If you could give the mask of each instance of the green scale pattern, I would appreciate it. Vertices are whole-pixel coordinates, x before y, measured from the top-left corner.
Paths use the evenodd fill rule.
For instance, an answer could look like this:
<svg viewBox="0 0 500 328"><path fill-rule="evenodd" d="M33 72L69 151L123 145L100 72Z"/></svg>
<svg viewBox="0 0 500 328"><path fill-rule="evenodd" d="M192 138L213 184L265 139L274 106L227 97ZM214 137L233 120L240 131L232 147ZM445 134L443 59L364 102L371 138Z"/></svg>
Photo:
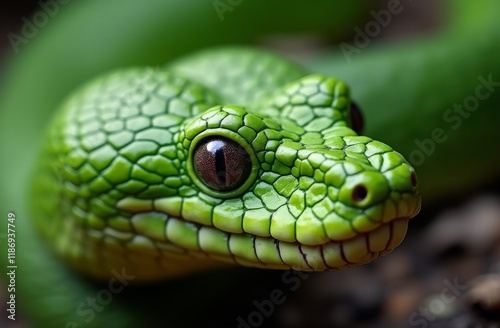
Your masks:
<svg viewBox="0 0 500 328"><path fill-rule="evenodd" d="M96 277L107 278L112 269L125 267L139 279L147 280L173 276L231 263L264 268L318 271L345 268L361 264L392 251L404 238L408 220L420 210L420 199L414 171L402 156L383 143L356 134L350 127L350 104L349 89L343 82L321 75L305 76L293 65L275 56L254 50L221 49L182 59L164 71L145 68L122 70L96 79L73 95L65 102L49 128L35 184L33 202L37 225L53 246L58 254L79 270ZM240 144L250 155L252 166L249 178L237 189L224 192L208 188L197 175L193 166L193 152L198 142L208 136L223 136ZM361 200L354 197L360 185L367 192Z"/></svg>

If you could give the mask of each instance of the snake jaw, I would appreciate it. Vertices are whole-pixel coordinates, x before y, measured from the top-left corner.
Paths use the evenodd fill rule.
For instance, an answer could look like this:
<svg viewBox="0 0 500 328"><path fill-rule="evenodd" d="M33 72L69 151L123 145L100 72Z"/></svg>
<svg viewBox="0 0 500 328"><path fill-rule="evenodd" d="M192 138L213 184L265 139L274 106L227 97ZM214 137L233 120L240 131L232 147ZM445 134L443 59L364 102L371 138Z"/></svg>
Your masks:
<svg viewBox="0 0 500 328"><path fill-rule="evenodd" d="M316 246L280 241L270 237L260 237L243 234L232 234L228 237L230 247L233 253L231 257L219 257L218 259L227 262L234 262L246 266L273 269L290 269L306 271L329 271L343 269L365 264L380 256L388 254L401 243L406 234L409 218L398 218L367 233L359 234L352 238L340 241L330 241Z"/></svg>

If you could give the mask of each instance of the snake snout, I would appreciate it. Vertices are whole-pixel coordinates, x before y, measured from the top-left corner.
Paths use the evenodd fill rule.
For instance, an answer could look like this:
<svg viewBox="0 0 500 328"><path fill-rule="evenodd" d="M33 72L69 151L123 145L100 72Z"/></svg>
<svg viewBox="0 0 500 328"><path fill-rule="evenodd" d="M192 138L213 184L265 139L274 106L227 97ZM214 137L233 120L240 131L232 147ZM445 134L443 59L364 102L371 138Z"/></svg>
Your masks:
<svg viewBox="0 0 500 328"><path fill-rule="evenodd" d="M366 171L353 175L347 176L343 185L340 189L339 194L340 201L351 206L361 208L366 208L374 205L382 201L387 198L390 192L389 184L386 179L381 173L373 171Z"/></svg>

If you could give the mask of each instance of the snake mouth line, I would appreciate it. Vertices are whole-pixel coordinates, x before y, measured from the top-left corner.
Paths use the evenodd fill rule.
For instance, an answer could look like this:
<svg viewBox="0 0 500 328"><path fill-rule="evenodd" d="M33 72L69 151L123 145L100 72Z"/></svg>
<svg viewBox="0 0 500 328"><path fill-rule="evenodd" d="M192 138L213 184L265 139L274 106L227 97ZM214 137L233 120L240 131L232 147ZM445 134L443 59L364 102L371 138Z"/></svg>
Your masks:
<svg viewBox="0 0 500 328"><path fill-rule="evenodd" d="M404 239L406 235L408 224L410 218L406 217L400 217L402 218L397 218L371 231L364 233L362 233L352 239L336 242L340 244L342 258L348 265L348 267L357 265L367 263L376 258L387 254L393 251ZM363 240L364 242L364 249L363 246Z"/></svg>
<svg viewBox="0 0 500 328"><path fill-rule="evenodd" d="M153 207L153 211L138 213L131 218L137 235L127 238L127 257L143 266L144 261L144 252L151 251L151 260L166 270L172 270L172 263L178 262L185 266L205 260L200 266L216 267L221 262L268 269L311 271L330 271L348 268L364 264L389 253L402 242L406 234L409 220L417 213L417 207L407 207L400 216L380 221L378 226L369 230L362 231L342 239L331 238L318 244L307 244L296 241L284 241L269 235L261 236L245 232L232 232L224 231L214 226L186 220L179 216L172 216L160 207ZM110 229L103 233L120 237L120 234L112 234ZM162 235L157 231L163 231ZM150 240L147 244L144 240Z"/></svg>
<svg viewBox="0 0 500 328"><path fill-rule="evenodd" d="M218 256L209 255L209 257L220 259L226 262L230 261L246 266L274 269L291 269L305 271L329 271L347 268L367 263L378 257L389 253L402 242L406 234L410 217L399 217L371 231L359 234L352 238L340 241L333 240L320 245L307 245L294 242L288 242L280 241L271 237L231 234L228 240L228 245L231 252L231 257L225 259ZM243 243L247 245L246 250L241 247Z"/></svg>

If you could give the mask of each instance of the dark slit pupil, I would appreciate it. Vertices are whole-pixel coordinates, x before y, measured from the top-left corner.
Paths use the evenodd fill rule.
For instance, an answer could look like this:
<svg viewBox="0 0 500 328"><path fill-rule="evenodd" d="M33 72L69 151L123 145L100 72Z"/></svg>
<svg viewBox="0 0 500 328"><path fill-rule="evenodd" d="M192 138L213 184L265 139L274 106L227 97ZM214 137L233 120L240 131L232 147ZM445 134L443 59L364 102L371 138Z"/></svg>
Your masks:
<svg viewBox="0 0 500 328"><path fill-rule="evenodd" d="M221 147L215 150L215 170L220 183L222 186L226 186L226 168L224 150L224 146Z"/></svg>

